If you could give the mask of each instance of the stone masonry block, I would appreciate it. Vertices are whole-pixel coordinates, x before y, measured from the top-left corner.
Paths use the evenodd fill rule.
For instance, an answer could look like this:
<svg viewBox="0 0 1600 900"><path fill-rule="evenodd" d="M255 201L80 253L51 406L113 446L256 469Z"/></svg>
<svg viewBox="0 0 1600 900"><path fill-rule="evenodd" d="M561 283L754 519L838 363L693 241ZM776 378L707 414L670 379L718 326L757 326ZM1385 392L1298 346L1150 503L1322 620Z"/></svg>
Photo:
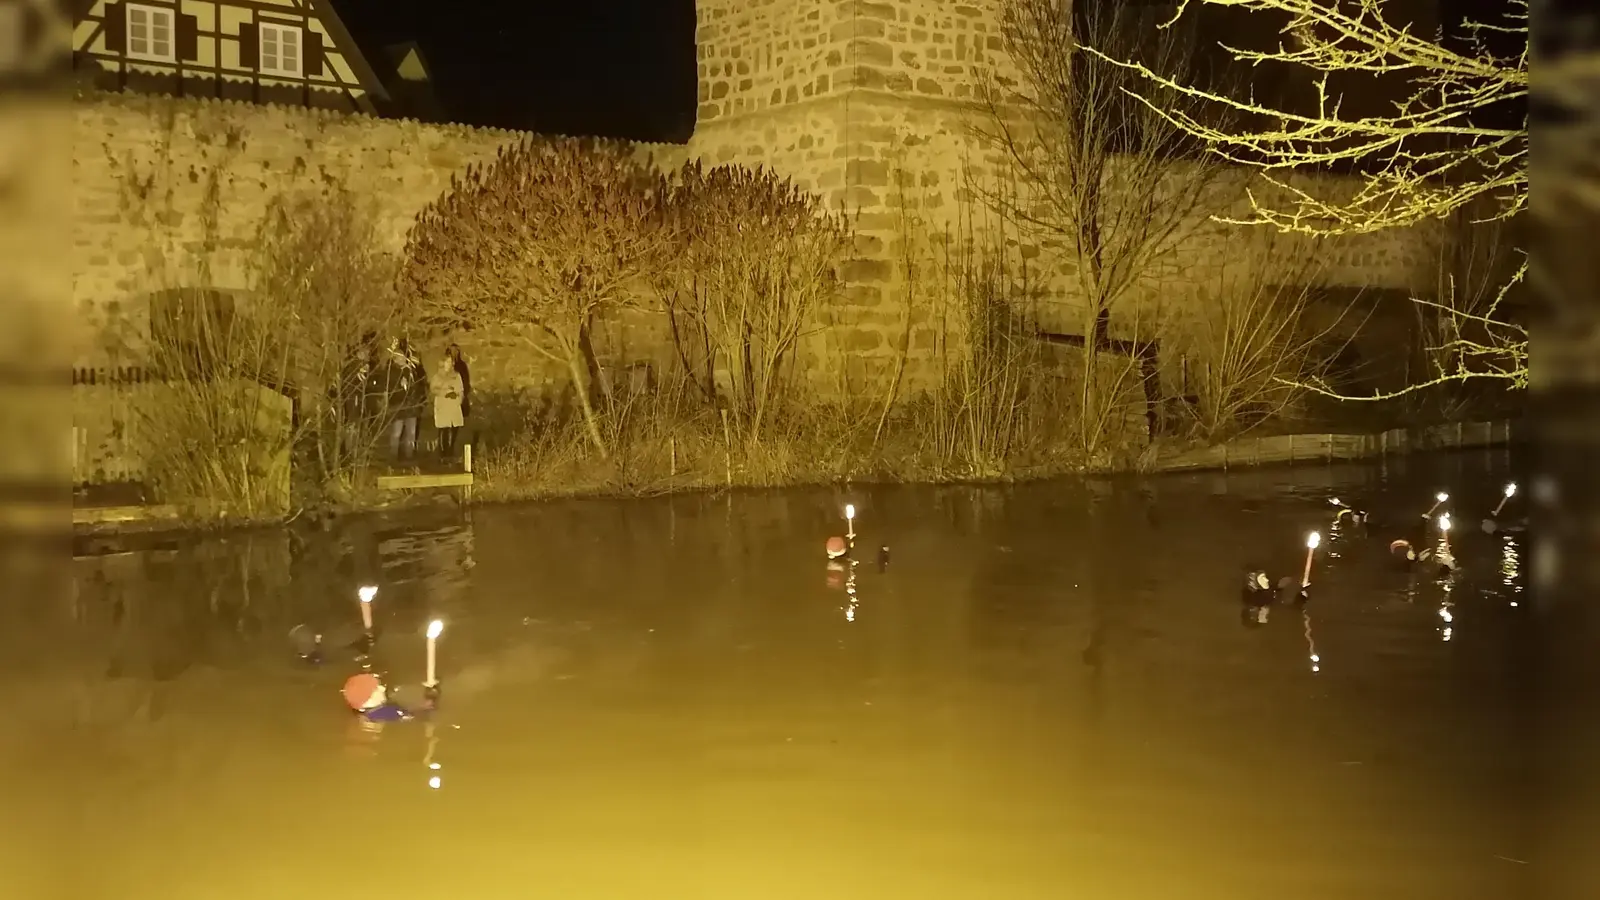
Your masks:
<svg viewBox="0 0 1600 900"><path fill-rule="evenodd" d="M843 20L851 20L863 18L893 21L897 18L895 4L880 2L867 2L867 0L847 0L838 6L838 17Z"/></svg>
<svg viewBox="0 0 1600 900"><path fill-rule="evenodd" d="M862 284L889 281L893 276L893 266L888 260L869 258L857 258L848 260L841 265L839 271L840 277L849 283Z"/></svg>
<svg viewBox="0 0 1600 900"><path fill-rule="evenodd" d="M848 161L845 170L845 177L850 184L868 187L887 187L890 182L889 164L885 161L855 158Z"/></svg>
<svg viewBox="0 0 1600 900"><path fill-rule="evenodd" d="M836 43L845 43L853 40L869 38L880 38L884 36L886 28L884 21L872 19L857 19L841 22L833 26L830 32L830 39Z"/></svg>
<svg viewBox="0 0 1600 900"><path fill-rule="evenodd" d="M876 66L890 68L894 66L894 53L889 45L877 41L858 39L851 44L852 60L855 64L865 66Z"/></svg>
<svg viewBox="0 0 1600 900"><path fill-rule="evenodd" d="M851 210L872 209L882 205L882 198L875 192L863 186L855 185L851 185L835 190L829 195L829 203L834 208Z"/></svg>
<svg viewBox="0 0 1600 900"><path fill-rule="evenodd" d="M883 301L883 290L879 287L872 285L856 283L850 284L843 290L841 295L844 301L853 307L874 307L880 305Z"/></svg>
<svg viewBox="0 0 1600 900"><path fill-rule="evenodd" d="M840 330L837 336L838 344L840 349L850 352L860 353L883 349L886 343L884 335L880 331L863 329Z"/></svg>

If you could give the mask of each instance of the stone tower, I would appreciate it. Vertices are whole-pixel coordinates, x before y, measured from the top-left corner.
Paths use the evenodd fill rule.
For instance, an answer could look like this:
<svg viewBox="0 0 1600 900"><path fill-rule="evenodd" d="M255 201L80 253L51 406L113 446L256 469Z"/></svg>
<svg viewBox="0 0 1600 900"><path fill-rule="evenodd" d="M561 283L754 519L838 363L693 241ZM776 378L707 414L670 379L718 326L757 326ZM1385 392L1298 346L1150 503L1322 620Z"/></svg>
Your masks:
<svg viewBox="0 0 1600 900"><path fill-rule="evenodd" d="M1081 335L1085 308L1062 255L1009 233L995 235L996 219L969 192L974 183L1001 189L1008 164L973 131L988 119L983 94L991 84L1016 85L1018 73L1004 52L998 23L1003 0L696 0L699 100L690 154L708 164L767 165L851 216L857 244L843 271L848 287L838 304L823 312L829 328L804 351L806 367L836 385L838 369L821 363L838 360L856 391L899 370L906 391L928 386L938 377L938 335L953 337L954 322L929 304L930 285L937 289L940 237L979 236L988 248L1002 247L1014 274L1026 268L1029 315L1042 330ZM1365 287L1411 288L1428 241L1408 233L1338 238L1322 277L1329 283ZM1262 231L1226 232L1212 227L1185 243L1182 272L1145 293L1191 314L1184 291L1239 254L1240 238L1261 238Z"/></svg>
<svg viewBox="0 0 1600 900"><path fill-rule="evenodd" d="M970 133L984 85L992 77L1007 78L1010 65L1000 50L996 0L697 0L698 111L690 152L707 164L768 165L852 216L858 238L855 256L844 268L850 286L841 306L830 311L834 347L810 347L808 353L832 353L869 378L893 367L907 344L907 385L923 380L918 362L931 352L934 329L903 298L905 207L915 206L928 226L955 210L954 191L981 151Z"/></svg>

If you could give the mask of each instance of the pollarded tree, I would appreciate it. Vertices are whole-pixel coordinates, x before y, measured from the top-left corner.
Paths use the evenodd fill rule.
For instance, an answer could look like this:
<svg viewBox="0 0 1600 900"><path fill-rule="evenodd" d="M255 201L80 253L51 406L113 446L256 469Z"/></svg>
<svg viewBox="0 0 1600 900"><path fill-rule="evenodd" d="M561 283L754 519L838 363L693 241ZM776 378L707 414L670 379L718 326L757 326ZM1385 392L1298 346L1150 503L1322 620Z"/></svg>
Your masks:
<svg viewBox="0 0 1600 900"><path fill-rule="evenodd" d="M565 139L532 139L501 150L495 159L452 179L449 189L420 213L408 236L404 284L429 320L444 327L499 328L525 336L532 350L563 366L570 376L590 440L603 458L609 454L597 417L594 393L602 384L591 338L596 318L603 310L632 304L649 272L663 259L662 180L635 159L629 147L620 143Z"/></svg>
<svg viewBox="0 0 1600 900"><path fill-rule="evenodd" d="M1234 59L1263 73L1308 72L1318 101L1309 110L1226 95L1170 76L1111 50L1098 50L1100 57L1139 74L1147 84L1140 97L1147 107L1233 163L1258 168L1270 191L1251 193L1251 214L1226 221L1318 236L1359 234L1447 219L1462 211L1480 220L1509 220L1525 209L1528 200L1526 103L1529 89L1526 1L1511 0L1510 11L1496 21L1467 22L1451 38L1407 26L1390 0L1181 0L1164 28L1179 20L1193 4L1237 8L1286 19L1278 47L1259 50L1223 44ZM1505 380L1513 389L1527 386L1527 334L1504 310L1508 296L1527 271L1524 262L1482 308L1469 312L1449 299L1416 301L1459 320L1449 352L1459 365L1406 389L1406 393L1446 382L1485 378ZM1350 114L1330 82L1350 73L1408 81L1411 91L1383 114ZM1359 187L1351 193L1337 183L1296 177L1346 168L1361 170ZM1172 108L1166 100L1175 94L1204 104L1202 109ZM1219 126L1212 114L1219 111L1233 123Z"/></svg>
<svg viewBox="0 0 1600 900"><path fill-rule="evenodd" d="M675 174L669 192L671 230L677 251L672 263L661 268L663 291L679 355L686 369L712 398L720 391L748 440L754 441L784 398L786 367L813 312L837 287L836 269L849 241L843 219L823 208L821 201L770 170L723 166L707 169L692 161Z"/></svg>

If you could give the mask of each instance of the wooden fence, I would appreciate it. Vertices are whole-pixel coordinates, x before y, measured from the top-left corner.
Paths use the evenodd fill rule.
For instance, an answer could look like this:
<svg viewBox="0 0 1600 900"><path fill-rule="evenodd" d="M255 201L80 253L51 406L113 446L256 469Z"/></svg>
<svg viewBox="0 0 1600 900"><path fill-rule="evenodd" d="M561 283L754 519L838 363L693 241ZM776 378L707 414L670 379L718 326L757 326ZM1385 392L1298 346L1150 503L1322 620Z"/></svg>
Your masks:
<svg viewBox="0 0 1600 900"><path fill-rule="evenodd" d="M1488 422L1460 422L1415 429L1396 429L1376 434L1305 434L1277 435L1240 439L1216 446L1186 451L1158 460L1156 469L1164 471L1229 468L1285 463L1353 461L1422 451L1504 446L1520 439L1523 427L1519 419Z"/></svg>
<svg viewBox="0 0 1600 900"><path fill-rule="evenodd" d="M144 467L138 451L138 422L137 407L141 399L160 380L143 368L74 368L72 375L72 408L73 422L72 455L74 486L140 482L144 476Z"/></svg>
<svg viewBox="0 0 1600 900"><path fill-rule="evenodd" d="M74 488L142 483L146 477L143 436L139 432L141 423L172 398L178 383L144 368L117 368L75 369L72 374L72 455ZM294 413L294 399L281 391L250 381L243 386L259 391L262 399L259 428L275 430L290 428Z"/></svg>

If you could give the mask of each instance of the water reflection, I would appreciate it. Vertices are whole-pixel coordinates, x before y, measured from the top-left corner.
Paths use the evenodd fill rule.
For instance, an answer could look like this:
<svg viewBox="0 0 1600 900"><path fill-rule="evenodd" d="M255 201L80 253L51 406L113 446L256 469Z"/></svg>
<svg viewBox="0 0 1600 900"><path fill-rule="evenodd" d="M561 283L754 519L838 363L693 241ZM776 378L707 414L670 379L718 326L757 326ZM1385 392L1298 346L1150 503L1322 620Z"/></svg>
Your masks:
<svg viewBox="0 0 1600 900"><path fill-rule="evenodd" d="M844 576L843 589L846 596L846 602L844 608L846 621L854 622L859 604L859 597L857 591L857 568L860 562L852 557L847 559L844 569Z"/></svg>
<svg viewBox="0 0 1600 900"><path fill-rule="evenodd" d="M1317 650L1314 635L1309 603L1301 607L1301 615L1304 635L1307 647L1307 653L1310 669L1314 673L1319 673L1321 669L1321 658Z"/></svg>
<svg viewBox="0 0 1600 900"><path fill-rule="evenodd" d="M1500 562L1501 582L1511 596L1508 602L1511 607L1518 607L1520 595L1522 591L1522 577L1520 559L1519 541L1509 534L1501 537L1501 558Z"/></svg>
<svg viewBox="0 0 1600 900"><path fill-rule="evenodd" d="M427 784L431 790L439 790L442 786L442 765L436 758L438 747L437 723L431 718L423 723L426 750L424 755L423 764L428 775Z"/></svg>
<svg viewBox="0 0 1600 900"><path fill-rule="evenodd" d="M0 689L32 701L0 745L29 736L14 805L96 845L98 866L18 895L165 899L297 896L308 884L337 895L522 897L528 884L563 897L1055 898L1066 883L1089 896L1144 898L1518 896L1521 887L1493 857L1529 858L1494 799L1519 722L1506 645L1516 638L1505 601L1521 592L1518 535L1453 535L1461 567L1447 578L1395 570L1383 544L1345 516L1327 521L1328 494L1361 498L1382 521L1416 521L1417 503L1444 479L1393 467L1388 485L1367 467L972 489L811 491L617 504L567 503L350 523L334 533L267 534L75 563L74 596L52 609L0 609ZM301 621L361 629L356 589L375 583L373 669L426 681L426 623L448 622L437 655L439 710L409 721L373 722L344 710L338 686L363 663L352 653L304 666L285 635ZM1316 529L1325 530L1313 601L1248 630L1236 625L1237 587L1246 564L1297 576ZM864 546L894 545L895 566L876 570L837 560L819 580L817 543L840 530L847 500ZM429 864L352 870L340 847L349 825L317 810L362 809L365 829L392 859ZM1242 834L1272 834L1272 853L1236 866ZM1464 505L1473 487L1449 481Z"/></svg>

